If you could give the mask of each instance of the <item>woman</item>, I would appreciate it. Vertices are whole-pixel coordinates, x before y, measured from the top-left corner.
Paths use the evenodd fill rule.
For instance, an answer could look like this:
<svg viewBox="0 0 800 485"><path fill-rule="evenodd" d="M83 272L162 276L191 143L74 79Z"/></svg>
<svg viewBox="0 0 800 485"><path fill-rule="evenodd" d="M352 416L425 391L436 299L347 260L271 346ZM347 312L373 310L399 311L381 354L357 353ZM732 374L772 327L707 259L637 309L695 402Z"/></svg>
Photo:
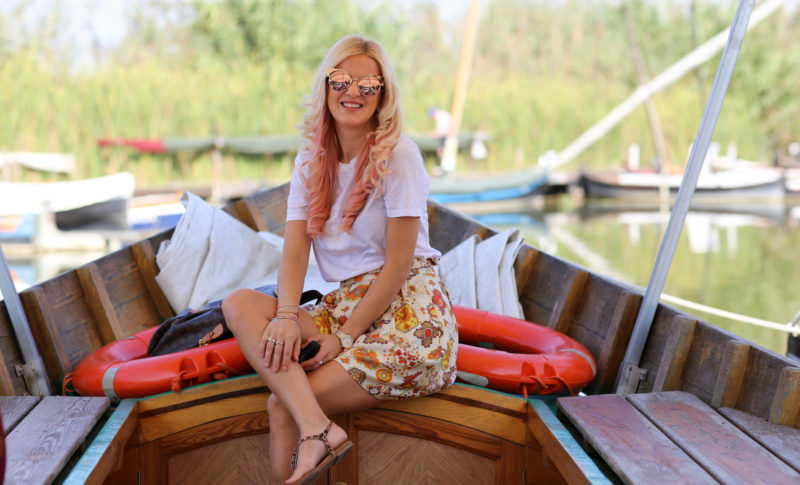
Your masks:
<svg viewBox="0 0 800 485"><path fill-rule="evenodd" d="M310 483L352 447L344 430L331 421L329 416L376 406L382 399L399 399L435 393L455 381L457 329L447 294L434 268L441 254L429 245L426 203L430 181L417 146L402 134L397 82L386 52L377 42L353 35L337 42L325 56L318 71L302 128L306 142L295 162L288 203L284 250L279 273L277 299L249 290L237 290L222 302L225 317L250 363L272 391L269 401L271 478L273 483ZM340 281L340 288L328 294L314 307L298 308L312 244L321 272L327 281ZM314 358L298 364L299 352L312 340L321 346Z"/></svg>

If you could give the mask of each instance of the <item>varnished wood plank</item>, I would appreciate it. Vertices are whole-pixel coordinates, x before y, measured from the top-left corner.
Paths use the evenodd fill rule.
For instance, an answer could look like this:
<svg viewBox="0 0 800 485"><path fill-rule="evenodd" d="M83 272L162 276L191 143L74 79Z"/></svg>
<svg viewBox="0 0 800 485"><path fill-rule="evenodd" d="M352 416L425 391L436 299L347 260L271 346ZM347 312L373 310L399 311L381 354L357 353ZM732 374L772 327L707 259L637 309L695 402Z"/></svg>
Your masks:
<svg viewBox="0 0 800 485"><path fill-rule="evenodd" d="M583 300L584 292L589 275L587 271L573 269L567 282L564 286L546 326L562 333L567 334L572 320L576 310Z"/></svg>
<svg viewBox="0 0 800 485"><path fill-rule="evenodd" d="M746 373L748 370L748 365L751 346L748 343L737 340L729 340L726 345L726 349L712 399L710 404L714 407L735 407L742 389Z"/></svg>
<svg viewBox="0 0 800 485"><path fill-rule="evenodd" d="M104 483L108 485L140 485L146 482L140 482L140 464L139 459L140 455L138 447L129 442L127 446L123 449L123 454L119 468L112 470L107 477Z"/></svg>
<svg viewBox="0 0 800 485"><path fill-rule="evenodd" d="M672 320L674 331L668 338L658 369L653 390L659 391L680 390L680 381L685 363L692 344L696 321L683 315L676 315Z"/></svg>
<svg viewBox="0 0 800 485"><path fill-rule="evenodd" d="M341 461L331 468L328 473L328 480L322 484L335 483L353 484L358 483L359 463L359 450L362 445L359 440L360 434L353 418L353 413L347 413L342 415L334 416L333 420L348 433L348 438L354 445L355 449L343 457Z"/></svg>
<svg viewBox="0 0 800 485"><path fill-rule="evenodd" d="M49 396L44 398L6 438L7 450L7 460L6 479L7 483L48 484L54 479L109 406L109 398Z"/></svg>
<svg viewBox="0 0 800 485"><path fill-rule="evenodd" d="M534 440L540 447L543 453L558 472L569 484L586 484L605 485L611 483L565 427L556 417L544 401L533 398L530 402L531 409L527 421L527 425L532 434Z"/></svg>
<svg viewBox="0 0 800 485"><path fill-rule="evenodd" d="M144 417L140 415L140 425L137 431L137 438L139 442L147 442L160 438L210 422L230 416L260 412L266 409L266 393L232 397L221 400L216 400L190 407L176 409L172 411Z"/></svg>
<svg viewBox="0 0 800 485"><path fill-rule="evenodd" d="M155 260L155 254L148 239L129 246L137 266L138 267L145 285L151 297L162 320L169 318L175 314L162 290L158 284L155 278L158 272Z"/></svg>
<svg viewBox="0 0 800 485"><path fill-rule="evenodd" d="M168 484L168 475L167 460L162 451L160 440L155 440L143 444L137 447L139 465L139 484Z"/></svg>
<svg viewBox="0 0 800 485"><path fill-rule="evenodd" d="M525 400L492 391L465 385L456 384L441 392L430 396L406 400L385 401L377 406L381 409L394 410L406 413L435 418L463 426L469 427L520 444L525 444L527 437L524 425L527 413Z"/></svg>
<svg viewBox="0 0 800 485"><path fill-rule="evenodd" d="M122 464L125 447L134 431L137 423L137 400L127 399L120 402L114 412L81 457L63 483L67 485L96 484L102 484L110 473Z"/></svg>
<svg viewBox="0 0 800 485"><path fill-rule="evenodd" d="M140 399L140 417L147 417L176 409L189 407L206 402L216 400L221 400L233 395L254 394L262 393L266 395L267 390L264 384L255 373L250 375L224 379L182 389L180 393L169 392Z"/></svg>
<svg viewBox="0 0 800 485"><path fill-rule="evenodd" d="M458 424L429 418L424 416L404 414L399 412L374 409L357 412L353 418L358 429L393 433L416 437L429 441L434 441L461 448L486 456L497 458L501 455L502 446L501 439L484 432Z"/></svg>
<svg viewBox="0 0 800 485"><path fill-rule="evenodd" d="M739 483L772 485L800 483L800 475L716 412L694 395L686 392L674 391L670 392L628 395L628 399L641 413L645 415L669 437L704 467L710 474L723 483Z"/></svg>
<svg viewBox="0 0 800 485"><path fill-rule="evenodd" d="M76 274L84 293L89 308L94 318L95 322L104 344L113 342L127 336L125 331L121 327L112 303L103 283L102 278L95 263L89 263L76 269Z"/></svg>
<svg viewBox="0 0 800 485"><path fill-rule="evenodd" d="M595 356L598 372L593 382L587 386L587 393L605 393L613 390L619 368L623 359L635 322L642 299L641 295L635 294L624 290L619 296L613 313L610 319L607 332L603 340L603 344L599 353Z"/></svg>
<svg viewBox="0 0 800 485"><path fill-rule="evenodd" d="M211 421L188 428L182 431L171 434L160 439L162 451L166 454L175 454L203 446L211 442L227 440L242 436L261 434L267 434L269 430L269 418L267 412L263 411L246 414L235 415Z"/></svg>
<svg viewBox="0 0 800 485"><path fill-rule="evenodd" d="M717 484L715 480L688 455L622 397L614 394L583 397L567 397L557 399L557 406L563 414L580 432L586 440L618 476L627 483L640 483L655 484L678 483L688 480L694 484Z"/></svg>
<svg viewBox="0 0 800 485"><path fill-rule="evenodd" d="M513 483L524 483L525 476L524 472L525 466L525 447L521 445L502 440L501 445L501 454L497 463L495 485L503 485Z"/></svg>
<svg viewBox="0 0 800 485"><path fill-rule="evenodd" d="M207 484L222 485L267 484L270 470L269 461L269 438L267 433L239 437L178 453L167 458L167 469L168 481L164 484Z"/></svg>
<svg viewBox="0 0 800 485"><path fill-rule="evenodd" d="M37 396L0 396L0 413L2 417L3 430L6 435L12 431L21 421L39 402L41 398Z"/></svg>
<svg viewBox="0 0 800 485"><path fill-rule="evenodd" d="M717 411L724 416L756 441L797 471L800 472L800 429L772 423L760 417L735 409L722 407Z"/></svg>
<svg viewBox="0 0 800 485"><path fill-rule="evenodd" d="M478 484L487 484L496 483L496 459L483 456L440 443L429 441L415 437L367 430L361 430L359 434L358 460L359 464L358 484L405 485L409 484L434 485L445 483Z"/></svg>
<svg viewBox="0 0 800 485"><path fill-rule="evenodd" d="M800 427L800 368L794 367L787 367L782 370L777 391L773 400L770 411L769 420L772 423L795 427Z"/></svg>
<svg viewBox="0 0 800 485"><path fill-rule="evenodd" d="M238 200L234 204L235 214L231 214L239 220L255 231L267 231L269 230L264 220L260 214L257 206L252 198L246 198Z"/></svg>

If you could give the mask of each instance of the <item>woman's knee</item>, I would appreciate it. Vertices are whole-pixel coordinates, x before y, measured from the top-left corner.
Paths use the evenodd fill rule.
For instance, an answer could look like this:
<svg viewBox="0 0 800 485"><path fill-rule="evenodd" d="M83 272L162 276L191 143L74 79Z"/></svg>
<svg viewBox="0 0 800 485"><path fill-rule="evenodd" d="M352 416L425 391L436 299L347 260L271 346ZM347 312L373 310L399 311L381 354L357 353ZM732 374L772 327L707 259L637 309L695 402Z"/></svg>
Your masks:
<svg viewBox="0 0 800 485"><path fill-rule="evenodd" d="M226 321L227 326L235 333L238 325L241 319L241 312L248 308L252 308L253 298L254 291L249 289L237 289L224 298L221 305L222 311Z"/></svg>

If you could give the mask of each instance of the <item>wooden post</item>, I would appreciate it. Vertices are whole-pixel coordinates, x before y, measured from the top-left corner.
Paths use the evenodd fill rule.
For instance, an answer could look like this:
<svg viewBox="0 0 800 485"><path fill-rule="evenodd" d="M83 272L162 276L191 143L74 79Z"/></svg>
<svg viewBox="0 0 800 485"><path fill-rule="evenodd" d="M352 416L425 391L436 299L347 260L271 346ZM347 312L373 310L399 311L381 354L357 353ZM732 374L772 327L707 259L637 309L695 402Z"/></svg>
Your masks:
<svg viewBox="0 0 800 485"><path fill-rule="evenodd" d="M480 0L471 0L469 7L456 78L456 83L451 110L451 122L445 142L441 163L442 169L446 172L451 172L455 169L458 144L457 136L462 118L468 85L478 25Z"/></svg>
<svg viewBox="0 0 800 485"><path fill-rule="evenodd" d="M222 198L222 177L223 161L221 149L225 142L221 138L217 138L211 150L212 168L212 176L210 196L209 202L213 205L218 205Z"/></svg>

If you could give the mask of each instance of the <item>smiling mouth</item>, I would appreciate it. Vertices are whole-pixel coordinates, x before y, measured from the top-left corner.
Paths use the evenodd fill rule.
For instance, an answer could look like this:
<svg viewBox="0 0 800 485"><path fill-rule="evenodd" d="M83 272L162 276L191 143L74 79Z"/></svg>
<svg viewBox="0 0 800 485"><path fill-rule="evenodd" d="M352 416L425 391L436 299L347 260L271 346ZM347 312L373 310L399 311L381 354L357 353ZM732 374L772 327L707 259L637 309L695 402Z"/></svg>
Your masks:
<svg viewBox="0 0 800 485"><path fill-rule="evenodd" d="M364 106L363 105L358 103L352 102L342 102L341 105L346 108L351 109L356 109L361 108Z"/></svg>

